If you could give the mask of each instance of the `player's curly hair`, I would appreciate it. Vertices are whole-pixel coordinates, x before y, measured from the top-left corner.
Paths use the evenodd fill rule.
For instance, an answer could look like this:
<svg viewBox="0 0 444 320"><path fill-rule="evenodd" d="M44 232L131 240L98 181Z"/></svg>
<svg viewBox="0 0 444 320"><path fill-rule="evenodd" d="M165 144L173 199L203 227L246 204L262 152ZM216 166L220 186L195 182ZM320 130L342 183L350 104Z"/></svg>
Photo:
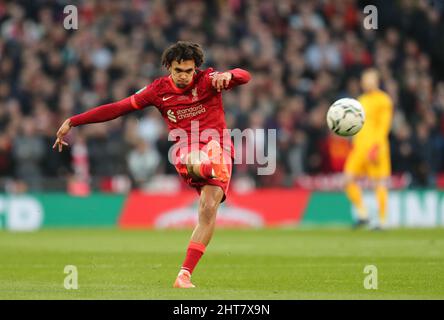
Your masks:
<svg viewBox="0 0 444 320"><path fill-rule="evenodd" d="M169 69L173 61L179 62L183 60L194 60L196 67L200 67L204 60L204 54L202 49L199 44L186 41L179 41L174 44L170 46L163 52L161 60L162 61L162 65Z"/></svg>

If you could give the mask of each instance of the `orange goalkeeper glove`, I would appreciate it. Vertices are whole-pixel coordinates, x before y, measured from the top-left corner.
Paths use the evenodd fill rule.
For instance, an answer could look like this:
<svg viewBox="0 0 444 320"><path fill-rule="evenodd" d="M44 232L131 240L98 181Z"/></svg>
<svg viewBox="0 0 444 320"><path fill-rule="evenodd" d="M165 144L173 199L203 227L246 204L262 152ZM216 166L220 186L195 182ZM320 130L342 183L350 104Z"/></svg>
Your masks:
<svg viewBox="0 0 444 320"><path fill-rule="evenodd" d="M378 159L379 153L379 146L377 145L373 145L370 150L368 154L368 157L371 162L376 163Z"/></svg>

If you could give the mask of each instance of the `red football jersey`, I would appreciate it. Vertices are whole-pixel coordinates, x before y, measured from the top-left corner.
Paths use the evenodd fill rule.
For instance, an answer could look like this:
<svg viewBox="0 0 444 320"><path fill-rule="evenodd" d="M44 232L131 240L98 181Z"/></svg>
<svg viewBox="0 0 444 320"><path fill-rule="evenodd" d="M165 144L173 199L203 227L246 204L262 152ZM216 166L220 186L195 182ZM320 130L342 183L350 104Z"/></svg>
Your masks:
<svg viewBox="0 0 444 320"><path fill-rule="evenodd" d="M229 152L234 159L234 149L231 140L231 136L227 130L221 92L212 87L212 77L216 72L211 68L204 70L198 70L191 83L186 88L178 88L174 83L170 75L159 78L139 91L131 97L131 103L134 108L138 109L142 109L149 106L155 106L161 113L168 126L170 133L179 133L182 129L187 135L187 140L174 134L177 143L181 144L185 142L188 146L197 142L202 145L217 137L219 138L219 143ZM241 69L234 69L229 71L233 76L229 83L228 89L240 84L248 82L250 78L249 73ZM175 129L180 129L175 131L170 131Z"/></svg>
<svg viewBox="0 0 444 320"><path fill-rule="evenodd" d="M75 127L84 124L108 121L129 113L137 109L142 109L152 105L158 108L168 125L170 132L176 141L176 147L188 147L197 143L201 146L216 138L223 147L234 159L234 149L231 142L231 135L227 130L224 115L221 92L217 92L212 85L213 76L217 73L210 68L202 71L198 70L191 83L186 88L178 88L173 82L170 76L161 77L137 92L137 93L120 101L102 105L70 118L70 125ZM247 71L237 68L228 71L233 75L226 90L236 86L250 81L250 75Z"/></svg>

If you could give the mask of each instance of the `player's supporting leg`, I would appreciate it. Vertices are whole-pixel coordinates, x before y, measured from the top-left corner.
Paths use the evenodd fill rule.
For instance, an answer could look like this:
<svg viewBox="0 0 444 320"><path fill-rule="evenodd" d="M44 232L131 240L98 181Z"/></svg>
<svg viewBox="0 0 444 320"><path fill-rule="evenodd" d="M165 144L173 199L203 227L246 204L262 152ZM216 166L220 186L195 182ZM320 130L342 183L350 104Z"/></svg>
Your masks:
<svg viewBox="0 0 444 320"><path fill-rule="evenodd" d="M378 211L379 217L380 227L384 227L386 223L386 214L387 208L388 194L388 190L386 185L384 181L377 181L375 187L375 192L378 204Z"/></svg>
<svg viewBox="0 0 444 320"><path fill-rule="evenodd" d="M217 211L223 197L224 193L220 187L211 185L204 185L201 190L198 213L198 222L192 234L184 262L175 282L173 287L180 288L191 288L195 287L191 282L191 274L205 251L206 247L210 241L214 232L216 220Z"/></svg>
<svg viewBox="0 0 444 320"><path fill-rule="evenodd" d="M352 176L346 173L346 182L345 191L347 196L354 206L356 207L359 219L355 226L365 225L368 221L368 216L367 209L364 204L363 200L361 187L357 184L356 179Z"/></svg>

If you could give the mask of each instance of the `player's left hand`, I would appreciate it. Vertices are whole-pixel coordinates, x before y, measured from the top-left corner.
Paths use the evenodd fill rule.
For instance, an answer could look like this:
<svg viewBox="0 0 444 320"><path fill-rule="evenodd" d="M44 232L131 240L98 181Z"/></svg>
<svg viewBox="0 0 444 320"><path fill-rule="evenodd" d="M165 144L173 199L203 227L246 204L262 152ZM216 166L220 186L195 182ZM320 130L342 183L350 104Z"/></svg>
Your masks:
<svg viewBox="0 0 444 320"><path fill-rule="evenodd" d="M63 148L63 146L68 146L68 144L65 140L64 142L64 137L67 135L71 128L70 118L64 121L64 122L59 129L57 133L57 137L55 142L52 148L54 149L58 148L58 151L61 152Z"/></svg>
<svg viewBox="0 0 444 320"><path fill-rule="evenodd" d="M213 77L212 82L212 86L219 92L223 89L227 88L232 78L232 74L229 72L225 72L223 73L216 73Z"/></svg>

